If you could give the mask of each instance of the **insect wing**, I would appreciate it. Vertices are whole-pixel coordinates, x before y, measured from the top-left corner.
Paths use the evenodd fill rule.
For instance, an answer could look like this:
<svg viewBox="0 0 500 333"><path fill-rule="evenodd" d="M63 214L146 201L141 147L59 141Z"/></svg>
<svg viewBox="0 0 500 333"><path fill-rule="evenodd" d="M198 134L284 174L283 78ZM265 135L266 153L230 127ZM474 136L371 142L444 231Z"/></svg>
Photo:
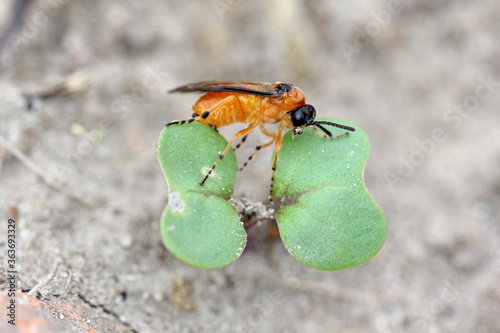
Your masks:
<svg viewBox="0 0 500 333"><path fill-rule="evenodd" d="M263 96L276 97L282 96L283 91L278 89L276 84L256 82L234 81L203 81L200 82L184 85L170 91L168 92L231 92Z"/></svg>

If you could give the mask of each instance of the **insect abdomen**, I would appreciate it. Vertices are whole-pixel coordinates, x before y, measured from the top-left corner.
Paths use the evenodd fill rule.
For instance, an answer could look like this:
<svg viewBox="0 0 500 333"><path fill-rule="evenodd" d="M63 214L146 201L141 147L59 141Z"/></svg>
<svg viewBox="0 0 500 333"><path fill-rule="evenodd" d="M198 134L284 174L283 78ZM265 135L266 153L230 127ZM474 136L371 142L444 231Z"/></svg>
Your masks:
<svg viewBox="0 0 500 333"><path fill-rule="evenodd" d="M200 121L201 122L207 125L212 125L219 127L231 124L236 122L249 123L254 113L259 111L254 108L257 106L255 102L255 96L228 92L210 92L200 98L193 107L193 112L201 116L205 111L209 110L218 103L227 98L230 98L222 104L205 119Z"/></svg>

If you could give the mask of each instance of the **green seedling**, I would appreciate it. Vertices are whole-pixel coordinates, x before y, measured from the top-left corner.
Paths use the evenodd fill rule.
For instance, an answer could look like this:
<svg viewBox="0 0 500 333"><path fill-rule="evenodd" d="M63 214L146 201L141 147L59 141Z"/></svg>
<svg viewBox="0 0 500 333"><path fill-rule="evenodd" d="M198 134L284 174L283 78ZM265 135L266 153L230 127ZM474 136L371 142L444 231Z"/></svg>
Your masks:
<svg viewBox="0 0 500 333"><path fill-rule="evenodd" d="M370 150L370 143L364 131L350 123L330 119L326 120L354 127L356 131L338 139L330 140L321 137L313 132L312 128L308 128L293 140L290 132L285 135L278 159L273 195L277 208L275 215L284 245L296 259L312 267L323 270L340 270L360 265L375 255L383 245L387 231L386 218L366 189L363 179L363 172ZM333 135L343 134L341 130L332 130Z"/></svg>
<svg viewBox="0 0 500 333"><path fill-rule="evenodd" d="M172 253L182 261L199 268L210 269L222 267L228 265L239 257L246 245L246 234L237 212L228 202L233 188L237 165L234 153L230 151L212 174L203 187L199 184L212 164L214 159L227 145L227 141L214 130L208 126L197 123L187 125L166 127L161 133L157 146L157 157L166 179L169 187L169 200L161 218L160 226L162 238L165 245Z"/></svg>
<svg viewBox="0 0 500 333"><path fill-rule="evenodd" d="M273 197L280 233L286 247L295 258L312 267L323 270L337 270L353 267L366 261L375 255L384 243L386 232L386 221L382 212L366 190L363 180L363 172L370 149L370 144L364 132L351 124L340 122L356 128L356 132L334 140L327 139L313 133L311 126L293 140L291 131L285 135L278 158L277 169L275 175ZM225 266L237 259L246 245L246 233L236 211L227 201L232 193L237 165L234 154L231 149L202 187L200 183L214 161L227 144L226 140L213 129L204 124L194 123L168 127L163 130L158 141L157 156L169 186L169 201L161 219L161 231L164 244L179 259L196 267L209 269ZM344 134L343 130L335 130L334 135Z"/></svg>

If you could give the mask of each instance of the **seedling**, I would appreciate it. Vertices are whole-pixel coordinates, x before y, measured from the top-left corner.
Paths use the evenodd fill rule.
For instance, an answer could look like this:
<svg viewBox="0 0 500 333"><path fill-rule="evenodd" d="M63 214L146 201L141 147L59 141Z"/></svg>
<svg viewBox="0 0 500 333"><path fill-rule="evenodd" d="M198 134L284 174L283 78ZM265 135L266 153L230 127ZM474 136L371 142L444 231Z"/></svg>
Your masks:
<svg viewBox="0 0 500 333"><path fill-rule="evenodd" d="M363 172L370 150L370 144L364 132L354 125L341 121L326 119L356 129L355 134L331 140L314 133L311 127L305 129L303 133L292 140L292 131L288 132L283 139L274 179L273 204L276 209L275 215L284 245L296 259L312 267L323 270L337 270L353 267L367 261L377 253L383 244L387 230L385 216L364 187ZM169 186L169 201L161 219L161 234L166 247L181 260L196 267L209 269L225 266L238 258L246 245L246 234L237 212L228 202L232 193L237 165L234 152L230 149L201 187L199 180L213 164L213 157L225 149L228 142L213 129L201 123L193 122L182 126L169 126L162 131L158 143L157 156ZM332 131L333 136L341 135L346 132L340 129Z"/></svg>

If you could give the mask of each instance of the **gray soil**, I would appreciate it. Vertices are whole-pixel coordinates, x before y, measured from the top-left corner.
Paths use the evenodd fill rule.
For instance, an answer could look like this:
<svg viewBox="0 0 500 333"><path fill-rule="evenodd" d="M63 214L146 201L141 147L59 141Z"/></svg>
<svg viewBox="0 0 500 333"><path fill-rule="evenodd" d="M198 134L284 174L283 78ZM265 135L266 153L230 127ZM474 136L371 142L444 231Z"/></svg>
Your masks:
<svg viewBox="0 0 500 333"><path fill-rule="evenodd" d="M38 326L56 332L500 332L500 227L499 223L500 189L500 4L496 1L450 1L410 0L399 6L397 1L270 1L230 0L190 1L100 1L54 0L33 4L24 16L24 26L7 39L0 62L0 134L9 144L0 144L0 246L3 272L0 276L0 332L31 332ZM158 222L168 198L168 188L155 157L155 142L166 121L189 117L196 95L166 95L166 91L184 83L214 79L290 82L300 87L321 116L346 119L362 127L371 139L372 151L365 172L365 185L386 214L389 230L384 247L372 260L356 268L332 272L313 270L292 258L279 240L262 236L273 223L265 220L256 227L252 247L230 266L208 272L181 263L162 246ZM258 203L267 197L272 149L265 149L236 178L235 196ZM7 226L9 217L16 219L17 290L16 326L8 325L4 308L8 305ZM256 133L237 155L241 165L264 136ZM13 0L0 3L0 25L6 30ZM237 123L221 130L227 138L245 125ZM17 148L27 159L12 154ZM26 296L29 290L37 302Z"/></svg>

